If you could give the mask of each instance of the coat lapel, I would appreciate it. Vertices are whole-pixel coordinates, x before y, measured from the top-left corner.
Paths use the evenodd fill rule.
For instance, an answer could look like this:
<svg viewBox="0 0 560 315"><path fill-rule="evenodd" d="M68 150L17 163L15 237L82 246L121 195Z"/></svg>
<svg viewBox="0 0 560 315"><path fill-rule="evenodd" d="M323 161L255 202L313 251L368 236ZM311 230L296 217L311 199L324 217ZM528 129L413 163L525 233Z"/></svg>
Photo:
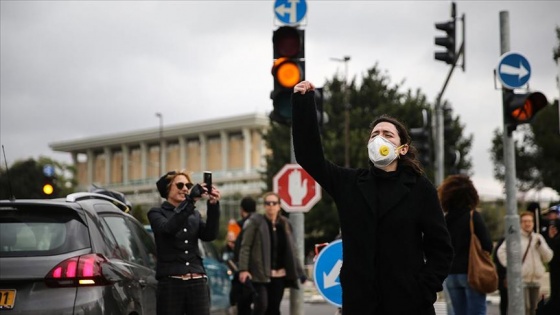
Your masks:
<svg viewBox="0 0 560 315"><path fill-rule="evenodd" d="M368 172L366 172L358 178L357 184L371 211L375 216L377 212L377 195L375 194L376 188L375 177Z"/></svg>

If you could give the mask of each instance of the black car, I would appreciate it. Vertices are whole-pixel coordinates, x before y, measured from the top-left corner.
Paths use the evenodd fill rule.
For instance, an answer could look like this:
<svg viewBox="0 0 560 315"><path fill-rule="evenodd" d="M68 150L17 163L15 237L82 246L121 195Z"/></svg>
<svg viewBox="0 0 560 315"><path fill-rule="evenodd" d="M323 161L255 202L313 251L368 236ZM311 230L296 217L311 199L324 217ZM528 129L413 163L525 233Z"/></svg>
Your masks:
<svg viewBox="0 0 560 315"><path fill-rule="evenodd" d="M0 312L12 315L19 314L135 314L156 314L155 245L152 238L135 218L126 213L130 207L120 201L107 195L92 193L73 193L64 199L0 201Z"/></svg>

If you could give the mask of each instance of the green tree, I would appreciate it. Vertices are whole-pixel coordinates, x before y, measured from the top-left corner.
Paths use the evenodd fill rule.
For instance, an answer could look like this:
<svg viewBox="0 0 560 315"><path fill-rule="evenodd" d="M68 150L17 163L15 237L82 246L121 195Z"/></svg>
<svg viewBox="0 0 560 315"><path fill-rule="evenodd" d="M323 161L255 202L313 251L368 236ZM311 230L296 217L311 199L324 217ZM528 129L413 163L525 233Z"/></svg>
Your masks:
<svg viewBox="0 0 560 315"><path fill-rule="evenodd" d="M351 167L369 168L369 160L367 152L367 143L371 129L369 124L377 117L384 114L396 117L404 123L409 128L422 126L422 109L430 110L431 106L428 102L426 96L418 89L414 92L410 90L402 91L402 84L393 84L388 76L375 65L364 74L358 87L355 79L347 85L347 98L350 105L349 114L349 154ZM345 143L342 137L345 125L344 90L343 80L335 76L322 85L327 96L324 101L324 111L329 115L329 120L322 129L323 149L327 159L338 165L345 165ZM312 249L314 244L332 241L339 232L339 220L334 202L328 194L323 192L321 201L310 211L305 214L305 244L306 252ZM283 165L290 162L290 127L273 123L265 139L271 152L267 157L267 168L262 177L268 185L267 189L272 191L272 178ZM461 152L460 170L469 172L471 164L468 154L473 139L462 137L463 127L458 117L454 117L453 129L445 143L452 144ZM433 182L433 170L431 166L426 169L426 173Z"/></svg>
<svg viewBox="0 0 560 315"><path fill-rule="evenodd" d="M42 191L44 180L43 167L49 164L53 166L55 170L54 181L54 192L49 198L63 197L72 192L76 186L74 167L64 163L59 162L47 157L39 157L38 160L31 159L14 162L8 170L4 167L0 169L0 199L10 199L12 196L18 199L40 199L45 197Z"/></svg>

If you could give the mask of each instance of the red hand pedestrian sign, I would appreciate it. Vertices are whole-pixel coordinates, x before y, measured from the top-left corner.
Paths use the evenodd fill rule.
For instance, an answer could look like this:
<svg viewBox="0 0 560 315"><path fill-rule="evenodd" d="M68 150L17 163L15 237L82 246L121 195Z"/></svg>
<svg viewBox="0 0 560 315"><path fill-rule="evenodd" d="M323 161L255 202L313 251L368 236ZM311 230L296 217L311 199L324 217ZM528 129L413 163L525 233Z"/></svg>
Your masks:
<svg viewBox="0 0 560 315"><path fill-rule="evenodd" d="M315 180L302 168L297 164L287 164L273 177L273 191L279 195L283 209L288 212L308 212L321 198L321 188Z"/></svg>

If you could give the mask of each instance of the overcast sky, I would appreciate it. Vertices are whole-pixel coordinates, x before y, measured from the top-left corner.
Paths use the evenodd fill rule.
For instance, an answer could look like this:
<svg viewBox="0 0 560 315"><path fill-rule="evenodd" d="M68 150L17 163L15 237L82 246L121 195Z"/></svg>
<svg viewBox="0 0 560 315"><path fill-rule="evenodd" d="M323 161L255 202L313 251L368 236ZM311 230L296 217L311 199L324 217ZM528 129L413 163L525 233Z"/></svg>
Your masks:
<svg viewBox="0 0 560 315"><path fill-rule="evenodd" d="M272 32L280 23L274 19L274 1L12 1L0 0L0 141L5 148L8 163L43 155L70 162L69 154L52 152L49 143L159 127L159 120L154 114L161 111L165 126L241 114L272 111L270 92L273 86L270 70L272 63ZM359 78L376 63L397 83L404 79L406 88L421 89L432 103L443 85L449 66L434 59L434 37L443 33L435 29L434 23L447 21L450 16L450 1L308 1L306 20L306 79L320 86L335 74L344 75L344 64L330 59L350 56L348 76ZM456 69L444 95L466 126L466 133L475 135L472 150L474 181L482 196L500 196L503 187L493 179L490 152L492 131L502 125L501 92L496 89L493 71L500 57L499 11L509 11L511 50L524 54L532 66L531 89L543 92L551 101L560 95L555 81L559 69L552 58L552 50L558 43L555 30L560 24L560 1L457 1L457 16L466 15L466 72Z"/></svg>

